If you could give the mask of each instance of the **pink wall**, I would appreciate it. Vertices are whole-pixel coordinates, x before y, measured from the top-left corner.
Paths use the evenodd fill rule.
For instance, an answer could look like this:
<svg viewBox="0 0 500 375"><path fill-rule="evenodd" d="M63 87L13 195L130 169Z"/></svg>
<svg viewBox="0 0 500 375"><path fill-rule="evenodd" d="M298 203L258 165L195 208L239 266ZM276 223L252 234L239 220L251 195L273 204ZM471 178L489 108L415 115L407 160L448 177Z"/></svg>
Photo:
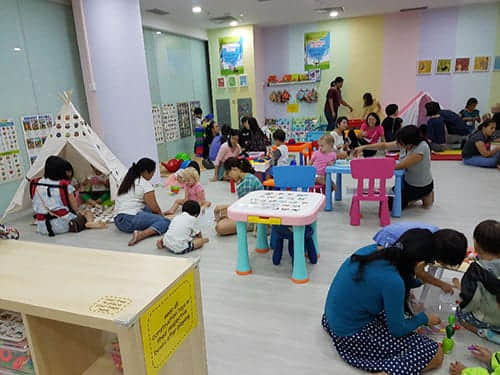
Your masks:
<svg viewBox="0 0 500 375"><path fill-rule="evenodd" d="M383 106L393 103L398 104L400 108L408 102L417 93L416 65L418 54L418 50L420 35L420 23L421 15L418 13L410 13L401 15L401 14L388 15L385 17L384 34L384 61L382 67L381 101Z"/></svg>

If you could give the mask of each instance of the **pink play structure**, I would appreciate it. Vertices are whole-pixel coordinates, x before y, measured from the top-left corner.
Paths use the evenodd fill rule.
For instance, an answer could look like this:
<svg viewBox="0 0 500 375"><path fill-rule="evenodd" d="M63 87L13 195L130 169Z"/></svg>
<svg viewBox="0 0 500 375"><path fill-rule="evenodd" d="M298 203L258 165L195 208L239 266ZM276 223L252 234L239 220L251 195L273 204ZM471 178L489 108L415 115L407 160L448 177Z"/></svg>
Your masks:
<svg viewBox="0 0 500 375"><path fill-rule="evenodd" d="M394 174L395 165L396 161L391 158L366 158L362 159L355 159L350 162L352 177L358 181L356 194L353 197L350 212L350 224L354 226L359 226L361 217L360 206L360 201L379 201L379 209L380 225L385 226L390 224L390 214L388 204L388 198L386 188L386 180L392 178ZM364 180L368 179L368 191L364 187ZM378 188L376 186L376 180L380 180Z"/></svg>
<svg viewBox="0 0 500 375"><path fill-rule="evenodd" d="M428 102L435 101L428 93L421 91L407 103L404 107L400 109L399 113L399 117L403 119L403 126L410 125L414 125L419 126L422 124L427 123L428 118L426 115L426 111L425 106Z"/></svg>

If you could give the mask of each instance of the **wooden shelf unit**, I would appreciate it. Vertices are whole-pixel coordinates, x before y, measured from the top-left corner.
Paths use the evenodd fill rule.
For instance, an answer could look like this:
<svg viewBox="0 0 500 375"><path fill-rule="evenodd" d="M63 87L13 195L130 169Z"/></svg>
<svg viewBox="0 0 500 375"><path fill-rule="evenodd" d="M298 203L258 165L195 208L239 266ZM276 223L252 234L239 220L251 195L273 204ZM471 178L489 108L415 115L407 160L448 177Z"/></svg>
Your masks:
<svg viewBox="0 0 500 375"><path fill-rule="evenodd" d="M184 286L187 275L191 277L192 295L190 299L197 322L172 351L168 360L155 372L159 375L207 375L207 368L199 272L196 260L163 256L154 256L18 241L0 241L0 277L2 288L0 296L0 309L18 312L22 314L35 369L37 375L117 375L122 374L114 367L110 353L105 352L105 346L111 336L118 336L125 375L148 375L141 331L141 318L162 304L167 305L182 281ZM91 306L108 296L125 298L129 304L115 314L91 311Z"/></svg>

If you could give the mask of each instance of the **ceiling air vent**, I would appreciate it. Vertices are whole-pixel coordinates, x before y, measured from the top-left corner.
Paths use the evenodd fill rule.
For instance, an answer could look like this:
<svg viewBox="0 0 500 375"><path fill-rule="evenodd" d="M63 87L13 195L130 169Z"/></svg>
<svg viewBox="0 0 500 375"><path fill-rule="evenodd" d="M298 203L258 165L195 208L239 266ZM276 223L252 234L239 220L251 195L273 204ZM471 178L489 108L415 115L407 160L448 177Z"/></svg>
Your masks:
<svg viewBox="0 0 500 375"><path fill-rule="evenodd" d="M427 5L422 7L410 8L400 9L400 12L410 12L424 10L428 9Z"/></svg>
<svg viewBox="0 0 500 375"><path fill-rule="evenodd" d="M224 24L229 23L233 21L238 21L238 19L234 17L229 15L224 15L226 16L216 17L210 18L209 21L216 24Z"/></svg>
<svg viewBox="0 0 500 375"><path fill-rule="evenodd" d="M338 7L330 7L314 9L314 11L318 14L322 15L326 14L330 14L330 13L335 11L339 13L345 12L344 11L344 7L340 6Z"/></svg>
<svg viewBox="0 0 500 375"><path fill-rule="evenodd" d="M272 0L257 0L258 3L269 2Z"/></svg>
<svg viewBox="0 0 500 375"><path fill-rule="evenodd" d="M161 16L167 15L170 13L167 11L165 11L161 9L157 8L152 8L154 9L148 9L147 12Z"/></svg>

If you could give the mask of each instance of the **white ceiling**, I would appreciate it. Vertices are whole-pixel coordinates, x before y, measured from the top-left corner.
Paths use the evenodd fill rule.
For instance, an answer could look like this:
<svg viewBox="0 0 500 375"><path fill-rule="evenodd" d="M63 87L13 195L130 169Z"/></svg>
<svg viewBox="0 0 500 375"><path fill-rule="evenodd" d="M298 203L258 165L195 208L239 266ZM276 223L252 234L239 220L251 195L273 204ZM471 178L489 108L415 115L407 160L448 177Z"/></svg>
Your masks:
<svg viewBox="0 0 500 375"><path fill-rule="evenodd" d="M426 6L430 8L447 7L479 3L493 3L498 0L270 0L263 2L256 0L140 0L142 10L157 8L170 12L170 14L162 17L169 21L178 23L184 26L206 29L227 26L214 24L208 21L209 18L222 16L229 14L239 19L241 24L272 25L303 23L330 19L328 15L316 15L313 9L341 6L346 10L339 17L351 17L398 12L402 9ZM192 13L193 5L200 5L203 9L203 13L198 15Z"/></svg>

